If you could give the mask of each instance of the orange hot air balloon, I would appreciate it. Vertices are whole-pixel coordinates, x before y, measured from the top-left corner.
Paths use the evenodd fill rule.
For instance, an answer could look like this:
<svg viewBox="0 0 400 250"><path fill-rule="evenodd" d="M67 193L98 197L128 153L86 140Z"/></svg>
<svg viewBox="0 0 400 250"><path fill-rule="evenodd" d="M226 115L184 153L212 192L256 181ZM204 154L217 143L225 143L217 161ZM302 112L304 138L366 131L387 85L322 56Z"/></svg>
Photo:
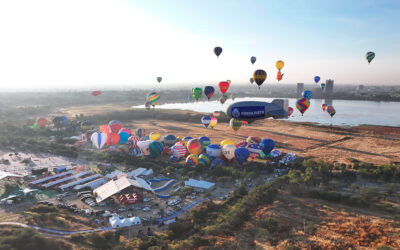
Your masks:
<svg viewBox="0 0 400 250"><path fill-rule="evenodd" d="M108 125L106 124L102 125L101 125L99 129L100 131L101 132L107 134L110 132L110 129Z"/></svg>
<svg viewBox="0 0 400 250"><path fill-rule="evenodd" d="M228 81L221 81L223 82L219 82L219 85L220 91L223 93L221 94L225 94L229 88L230 84Z"/></svg>
<svg viewBox="0 0 400 250"><path fill-rule="evenodd" d="M322 104L321 106L323 111L325 111L327 108L327 104Z"/></svg>
<svg viewBox="0 0 400 250"><path fill-rule="evenodd" d="M36 123L40 128L44 128L47 124L47 119L43 117L41 117L37 119Z"/></svg>
<svg viewBox="0 0 400 250"><path fill-rule="evenodd" d="M113 145L119 144L118 143L120 139L120 135L115 133L109 133L107 136L107 142L106 142L108 146Z"/></svg>
<svg viewBox="0 0 400 250"><path fill-rule="evenodd" d="M280 71L278 72L277 73L277 79L278 81L282 80L282 79L284 75L284 73L283 75Z"/></svg>

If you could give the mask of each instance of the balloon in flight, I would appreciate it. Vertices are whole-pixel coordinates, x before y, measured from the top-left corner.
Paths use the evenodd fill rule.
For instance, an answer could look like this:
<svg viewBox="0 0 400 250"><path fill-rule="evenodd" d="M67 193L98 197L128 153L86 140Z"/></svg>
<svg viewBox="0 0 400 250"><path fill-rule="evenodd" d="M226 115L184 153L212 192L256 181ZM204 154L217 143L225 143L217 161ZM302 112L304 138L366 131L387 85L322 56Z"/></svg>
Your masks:
<svg viewBox="0 0 400 250"><path fill-rule="evenodd" d="M296 107L301 113L303 115L305 111L309 108L310 104L310 102L308 98L306 98L302 97L304 98L299 98L296 102Z"/></svg>
<svg viewBox="0 0 400 250"><path fill-rule="evenodd" d="M208 99L209 101L210 99L213 95L215 91L214 87L210 86L206 86L204 89L204 93Z"/></svg>
<svg viewBox="0 0 400 250"><path fill-rule="evenodd" d="M250 59L250 60L253 65L256 61L256 57L254 56L253 55Z"/></svg>
<svg viewBox="0 0 400 250"><path fill-rule="evenodd" d="M231 118L230 122L230 126L235 132L239 130L242 124L241 120L238 120L234 118Z"/></svg>
<svg viewBox="0 0 400 250"><path fill-rule="evenodd" d="M222 52L224 50L220 47L215 47L214 50L214 52L217 57L217 59Z"/></svg>
<svg viewBox="0 0 400 250"><path fill-rule="evenodd" d="M371 52L367 52L366 54L366 58L369 64L375 57L375 53L370 51Z"/></svg>
<svg viewBox="0 0 400 250"><path fill-rule="evenodd" d="M211 121L209 125L211 127L209 128L214 128L217 124L218 123L218 119L217 118L213 116L212 118L211 116Z"/></svg>
<svg viewBox="0 0 400 250"><path fill-rule="evenodd" d="M230 84L228 81L223 81L219 82L219 88L222 94L225 94L229 88Z"/></svg>
<svg viewBox="0 0 400 250"><path fill-rule="evenodd" d="M278 60L276 63L276 68L280 71L284 66L284 62L282 60Z"/></svg>
<svg viewBox="0 0 400 250"><path fill-rule="evenodd" d="M323 111L326 111L327 105L328 104L322 104L321 107Z"/></svg>
<svg viewBox="0 0 400 250"><path fill-rule="evenodd" d="M266 79L267 78L267 74L264 70L260 69L256 70L253 74L253 78L256 83L258 85L259 89L260 87Z"/></svg>
<svg viewBox="0 0 400 250"><path fill-rule="evenodd" d="M336 114L336 111L333 106L328 106L327 109L328 114L332 117Z"/></svg>
<svg viewBox="0 0 400 250"><path fill-rule="evenodd" d="M162 77L157 77L158 84L159 83L161 83L162 79Z"/></svg>
<svg viewBox="0 0 400 250"><path fill-rule="evenodd" d="M314 79L314 80L317 85L320 80L320 77L319 76L315 76Z"/></svg>
<svg viewBox="0 0 400 250"><path fill-rule="evenodd" d="M288 117L292 115L293 111L294 111L292 107L288 107Z"/></svg>
<svg viewBox="0 0 400 250"><path fill-rule="evenodd" d="M253 78L249 78L251 79L249 80L252 85L254 83L254 79Z"/></svg>

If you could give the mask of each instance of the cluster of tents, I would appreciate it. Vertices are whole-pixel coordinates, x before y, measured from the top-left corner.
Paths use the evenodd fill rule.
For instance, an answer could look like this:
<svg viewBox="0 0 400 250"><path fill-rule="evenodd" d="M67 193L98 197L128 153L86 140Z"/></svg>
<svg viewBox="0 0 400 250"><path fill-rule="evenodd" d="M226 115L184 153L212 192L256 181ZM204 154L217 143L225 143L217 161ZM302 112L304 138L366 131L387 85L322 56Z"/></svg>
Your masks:
<svg viewBox="0 0 400 250"><path fill-rule="evenodd" d="M114 120L100 127L99 131L92 134L91 141L96 148L101 149L106 145L113 151L118 151L122 154L128 154L134 157L150 156L154 158L163 155L170 155L169 160L175 162L185 159L187 164L195 166L221 166L235 159L241 165L249 159L254 159L258 157L264 158L267 156L277 157L281 155L280 150L274 150L275 144L273 140L269 139L263 139L251 136L245 140L237 143L229 139L224 140L218 144L211 144L211 139L205 136L198 138L193 138L189 136L177 136L170 134L163 137L157 132L150 133L147 137L145 128L139 128L133 131L128 128L124 128L119 121Z"/></svg>

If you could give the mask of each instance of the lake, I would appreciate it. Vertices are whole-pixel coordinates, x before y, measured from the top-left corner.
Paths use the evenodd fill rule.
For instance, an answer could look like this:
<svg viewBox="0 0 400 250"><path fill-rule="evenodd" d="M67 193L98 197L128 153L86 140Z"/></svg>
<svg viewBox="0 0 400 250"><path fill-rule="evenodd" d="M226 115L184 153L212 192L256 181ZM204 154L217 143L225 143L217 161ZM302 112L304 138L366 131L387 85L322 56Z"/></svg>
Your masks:
<svg viewBox="0 0 400 250"><path fill-rule="evenodd" d="M355 126L363 124L389 126L400 126L400 102L383 102L369 101L347 100L333 100L311 99L311 104L308 110L302 115L297 109L295 103L296 99L289 99L289 106L295 108L292 116L287 120L295 122L311 122L321 124L325 124L342 125ZM235 100L229 99L223 104L216 100L212 101L205 101L181 103L172 103L157 105L155 109L172 109L189 110L204 113L211 113L215 111L221 111L226 112L227 107L234 102L245 101L263 101L270 102L274 99L279 99L277 98L236 98ZM328 112L323 112L321 106L324 102L335 107L336 113L332 120ZM134 108L144 108L144 104L139 106L134 106Z"/></svg>

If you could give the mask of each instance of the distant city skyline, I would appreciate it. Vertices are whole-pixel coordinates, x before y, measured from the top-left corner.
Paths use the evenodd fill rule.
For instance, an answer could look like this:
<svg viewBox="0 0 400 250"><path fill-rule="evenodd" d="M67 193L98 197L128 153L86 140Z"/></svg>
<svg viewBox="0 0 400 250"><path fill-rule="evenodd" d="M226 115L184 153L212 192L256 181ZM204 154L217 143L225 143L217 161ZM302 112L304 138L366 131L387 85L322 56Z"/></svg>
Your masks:
<svg viewBox="0 0 400 250"><path fill-rule="evenodd" d="M344 84L365 85L400 85L400 26L400 1L389 1L363 0L353 1L260 1L185 1L181 0L159 1L108 1L98 0L80 1L74 0L66 1L40 0L36 1L0 1L0 90L90 89L151 88L201 85L215 85L220 81L230 79L233 84L246 84L256 68L264 69L268 75L265 85L277 83L275 62L282 59L285 63L283 80L279 84L312 83L315 75L319 75L322 81L333 78L336 86ZM377 57L368 65L364 54L369 51L374 51ZM218 60L213 51L214 46L221 46L224 50ZM256 64L251 65L250 56L257 56ZM161 75L164 79L160 84L155 80Z"/></svg>

